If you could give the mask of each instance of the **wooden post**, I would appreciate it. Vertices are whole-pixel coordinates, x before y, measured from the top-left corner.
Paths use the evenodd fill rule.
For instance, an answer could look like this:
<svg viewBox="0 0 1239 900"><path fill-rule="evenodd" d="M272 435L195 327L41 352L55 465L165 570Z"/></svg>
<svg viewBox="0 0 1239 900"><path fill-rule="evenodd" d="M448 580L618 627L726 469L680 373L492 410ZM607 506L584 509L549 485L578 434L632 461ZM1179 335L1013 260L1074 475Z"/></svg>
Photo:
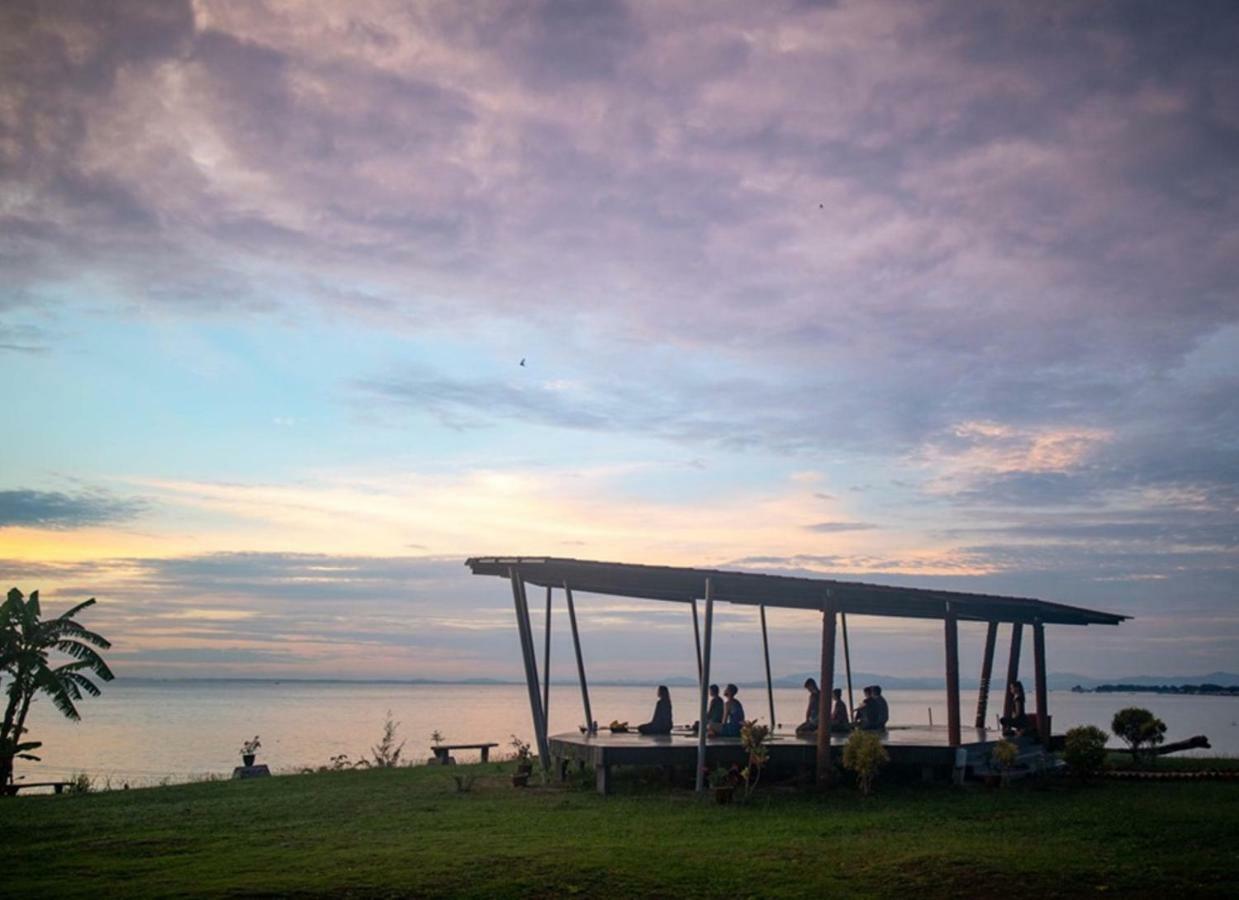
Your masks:
<svg viewBox="0 0 1239 900"><path fill-rule="evenodd" d="M537 671L534 644L523 580L514 566L509 568L509 575L512 586L519 634L537 746L541 763L544 773L549 771L549 749L546 738Z"/></svg>
<svg viewBox="0 0 1239 900"><path fill-rule="evenodd" d="M770 725L772 735L778 723L775 717L775 709L772 680L765 605L760 605L760 612L766 679L770 717Z"/></svg>
<svg viewBox="0 0 1239 900"><path fill-rule="evenodd" d="M849 718L854 715L854 698L853 691L852 672L850 664L850 653L846 614L840 611L840 622L842 630L842 638L844 651L846 680L848 696L848 712Z"/></svg>
<svg viewBox="0 0 1239 900"><path fill-rule="evenodd" d="M975 722L975 728L984 730L987 711L993 660L996 644L998 625L997 621L989 621L987 625L986 639L983 657Z"/></svg>
<svg viewBox="0 0 1239 900"><path fill-rule="evenodd" d="M700 682L700 703L696 776L696 791L703 791L705 787L706 748L707 726L708 690L712 634L713 601L710 578L705 579L705 633L702 672Z"/></svg>
<svg viewBox="0 0 1239 900"><path fill-rule="evenodd" d="M956 615L949 601L945 605L944 629L945 639L948 738L950 747L958 747L962 743L961 734L958 644L958 627Z"/></svg>
<svg viewBox="0 0 1239 900"><path fill-rule="evenodd" d="M1040 741L1045 747L1049 747L1051 740L1048 704L1048 691L1045 652L1044 625L1037 619L1033 624L1035 680L1036 684L1036 698Z"/></svg>
<svg viewBox="0 0 1239 900"><path fill-rule="evenodd" d="M700 632L698 620L698 608L696 598L692 598L691 602L693 621L693 626L696 649L696 653L699 681L702 681L702 650Z"/></svg>
<svg viewBox="0 0 1239 900"><path fill-rule="evenodd" d="M827 787L831 781L832 771L830 748L830 708L832 700L835 659L836 629L836 608L833 599L829 592L823 604L823 613L818 728L816 734L816 773L818 787Z"/></svg>
<svg viewBox="0 0 1239 900"><path fill-rule="evenodd" d="M546 585L546 609L544 663L542 674L544 730L549 730L549 694L551 677L550 660L552 626L551 622L552 616L552 586Z"/></svg>
<svg viewBox="0 0 1239 900"><path fill-rule="evenodd" d="M1010 717L1013 713L1013 707L1010 689L1012 684L1019 680L1019 674L1023 624L1015 621L1012 626L1010 649L1006 683L1003 706L1003 718Z"/></svg>
<svg viewBox="0 0 1239 900"><path fill-rule="evenodd" d="M565 581L564 587L577 665L585 717L585 725L588 733L593 733L593 722L582 652L571 589Z"/></svg>

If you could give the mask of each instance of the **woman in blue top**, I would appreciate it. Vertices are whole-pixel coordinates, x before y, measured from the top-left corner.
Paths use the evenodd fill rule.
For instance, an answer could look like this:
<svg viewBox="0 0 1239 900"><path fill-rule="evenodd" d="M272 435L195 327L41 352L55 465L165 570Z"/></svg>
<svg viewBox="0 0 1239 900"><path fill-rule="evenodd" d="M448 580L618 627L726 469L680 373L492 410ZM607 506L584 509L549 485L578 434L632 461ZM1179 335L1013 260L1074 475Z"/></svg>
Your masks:
<svg viewBox="0 0 1239 900"><path fill-rule="evenodd" d="M732 737L739 736L745 717L743 706L736 696L738 692L737 686L729 683L722 692L725 699L722 723L718 725L711 724L709 733L713 736L727 736Z"/></svg>

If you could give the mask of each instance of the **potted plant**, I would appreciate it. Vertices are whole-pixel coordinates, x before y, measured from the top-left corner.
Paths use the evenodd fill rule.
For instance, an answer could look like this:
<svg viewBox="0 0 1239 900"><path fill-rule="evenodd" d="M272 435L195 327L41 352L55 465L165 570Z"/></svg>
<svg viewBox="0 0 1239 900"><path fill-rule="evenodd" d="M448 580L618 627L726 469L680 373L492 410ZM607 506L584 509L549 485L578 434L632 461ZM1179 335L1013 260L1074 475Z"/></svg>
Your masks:
<svg viewBox="0 0 1239 900"><path fill-rule="evenodd" d="M532 773L533 768L530 744L522 740L513 734L509 743L513 750L513 757L517 764L516 772L512 776L512 782L514 786L521 787L527 786L529 777Z"/></svg>
<svg viewBox="0 0 1239 900"><path fill-rule="evenodd" d="M260 737L256 735L251 739L243 742L240 752L242 757L243 763L246 768L253 767L255 760L256 752L261 746Z"/></svg>
<svg viewBox="0 0 1239 900"><path fill-rule="evenodd" d="M722 766L718 766L708 772L708 779L710 787L714 790L715 799L717 804L726 804L730 803L734 794L735 786L731 770Z"/></svg>

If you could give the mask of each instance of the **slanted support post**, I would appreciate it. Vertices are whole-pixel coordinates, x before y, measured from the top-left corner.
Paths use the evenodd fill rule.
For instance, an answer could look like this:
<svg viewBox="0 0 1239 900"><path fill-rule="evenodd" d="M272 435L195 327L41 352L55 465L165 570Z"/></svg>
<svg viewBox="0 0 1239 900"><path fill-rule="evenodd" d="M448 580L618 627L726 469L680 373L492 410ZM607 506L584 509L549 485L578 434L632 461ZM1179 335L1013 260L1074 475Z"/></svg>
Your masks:
<svg viewBox="0 0 1239 900"><path fill-rule="evenodd" d="M956 614L948 600L945 610L944 626L946 662L946 677L948 738L950 747L959 747L962 742L961 733L958 643L958 624Z"/></svg>
<svg viewBox="0 0 1239 900"><path fill-rule="evenodd" d="M515 567L509 567L509 577L512 585L516 615L536 740L540 759L544 774L549 772L550 759L536 665L536 656L526 594L523 579Z"/></svg>
<svg viewBox="0 0 1239 900"><path fill-rule="evenodd" d="M1044 747L1048 748L1051 742L1045 650L1044 629L1043 623L1038 620L1033 624L1035 677L1039 738Z"/></svg>
<svg viewBox="0 0 1239 900"><path fill-rule="evenodd" d="M582 651L571 588L564 582L564 588L577 666L585 718L586 733L593 733L593 722Z"/></svg>
<svg viewBox="0 0 1239 900"><path fill-rule="evenodd" d="M777 721L775 715L775 709L770 659L765 605L760 605L760 613L766 680L769 707L771 735L777 727Z"/></svg>
<svg viewBox="0 0 1239 900"><path fill-rule="evenodd" d="M711 587L711 581L708 577L705 581L705 632L700 685L700 695L696 779L695 787L699 793L705 789L705 776L706 756L708 685L710 674L710 665L712 634L713 602Z"/></svg>
<svg viewBox="0 0 1239 900"><path fill-rule="evenodd" d="M987 625L986 639L984 648L975 721L975 728L984 730L987 711L993 663L997 637L998 625L997 621L989 621Z"/></svg>
<svg viewBox="0 0 1239 900"><path fill-rule="evenodd" d="M1003 718L1010 718L1014 712L1010 686L1019 680L1019 673L1021 652L1023 624L1015 621L1012 625L1010 648L1003 707Z"/></svg>
<svg viewBox="0 0 1239 900"><path fill-rule="evenodd" d="M855 713L852 674L850 662L850 652L846 613L840 611L839 615L844 653L846 681L848 696L848 712L849 718ZM830 703L833 709L833 695Z"/></svg>
<svg viewBox="0 0 1239 900"><path fill-rule="evenodd" d="M699 682L703 679L702 650L700 631L698 617L698 609L696 597L691 600L694 637L695 641L697 665Z"/></svg>
<svg viewBox="0 0 1239 900"><path fill-rule="evenodd" d="M830 749L830 706L832 701L835 661L836 627L837 619L835 602L829 591L823 604L818 728L816 734L816 775L818 787L829 787L832 775L832 767Z"/></svg>
<svg viewBox="0 0 1239 900"><path fill-rule="evenodd" d="M544 652L544 664L542 674L542 680L543 694L542 698L544 731L549 731L549 694L551 677L550 660L552 625L552 587L547 584L546 591L545 647Z"/></svg>

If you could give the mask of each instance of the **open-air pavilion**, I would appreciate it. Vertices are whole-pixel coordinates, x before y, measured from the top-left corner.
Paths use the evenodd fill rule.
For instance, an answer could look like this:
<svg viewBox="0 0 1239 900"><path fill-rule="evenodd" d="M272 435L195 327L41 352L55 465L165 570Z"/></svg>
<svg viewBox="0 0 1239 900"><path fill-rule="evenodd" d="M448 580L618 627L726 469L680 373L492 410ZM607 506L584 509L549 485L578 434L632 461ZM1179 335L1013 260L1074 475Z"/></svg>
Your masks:
<svg viewBox="0 0 1239 900"><path fill-rule="evenodd" d="M847 615L942 620L948 720L944 728L891 725L880 735L893 761L930 768L953 767L961 773L983 757L1002 733L986 727L988 695L1000 623L1011 625L1006 686L1018 678L1024 627L1032 629L1035 694L1035 744L1047 749L1052 741L1045 657L1045 625L1118 625L1126 616L1028 598L886 586L838 580L679 567L613 563L551 557L471 557L466 563L474 574L506 578L510 582L538 752L544 772L554 763L562 770L570 760L595 766L599 790L605 793L611 765L695 766L697 790L702 790L705 766L743 759L737 738L707 738L704 727L697 732L655 736L588 732L547 735L552 591L564 591L586 723L594 723L573 593L609 595L685 604L690 607L697 650L701 723L706 719L715 602L759 607L771 729L776 723L766 618L767 608L820 611L822 619L819 723L829 722L831 693L836 681L836 634L842 629L845 668L851 693ZM830 780L832 750L846 739L821 726L815 735L771 734L770 762L815 768L819 784ZM961 721L958 623L975 622L987 624L974 725L965 730ZM539 679L536 640L530 616L528 585L546 588L546 628L543 679ZM698 601L704 602L704 620L698 616Z"/></svg>

